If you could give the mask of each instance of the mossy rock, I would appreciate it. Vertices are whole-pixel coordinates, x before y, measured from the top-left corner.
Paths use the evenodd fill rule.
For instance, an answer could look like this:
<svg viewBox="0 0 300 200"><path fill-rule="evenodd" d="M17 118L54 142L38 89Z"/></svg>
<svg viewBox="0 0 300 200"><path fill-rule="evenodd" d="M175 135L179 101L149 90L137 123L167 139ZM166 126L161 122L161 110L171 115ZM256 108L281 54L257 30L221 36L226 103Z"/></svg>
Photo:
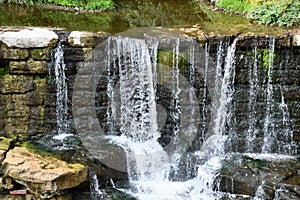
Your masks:
<svg viewBox="0 0 300 200"><path fill-rule="evenodd" d="M13 142L13 139L12 138L0 137L0 150L9 150L10 147L12 142Z"/></svg>
<svg viewBox="0 0 300 200"><path fill-rule="evenodd" d="M188 65L187 66L187 61L184 54L183 53L179 53L178 55L174 55L174 52L169 51L165 50L159 50L157 54L157 63L161 65L165 65L171 67L175 66L176 64L176 57L178 56L178 68L181 70L185 69Z"/></svg>

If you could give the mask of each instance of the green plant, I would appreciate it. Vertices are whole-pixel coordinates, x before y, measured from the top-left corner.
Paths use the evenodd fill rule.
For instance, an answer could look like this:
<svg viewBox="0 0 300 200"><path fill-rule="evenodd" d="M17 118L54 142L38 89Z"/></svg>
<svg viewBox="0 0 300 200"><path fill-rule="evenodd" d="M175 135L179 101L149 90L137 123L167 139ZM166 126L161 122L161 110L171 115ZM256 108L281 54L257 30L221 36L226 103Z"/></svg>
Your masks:
<svg viewBox="0 0 300 200"><path fill-rule="evenodd" d="M220 8L222 8L227 12L235 12L243 14L247 13L253 8L253 4L249 1L245 0L220 0L216 2L216 6Z"/></svg>
<svg viewBox="0 0 300 200"><path fill-rule="evenodd" d="M249 14L248 17L261 24L272 25L285 26L289 27L299 25L300 23L300 2L297 0L285 0L283 1L282 1L278 4L263 5L259 7L258 7Z"/></svg>
<svg viewBox="0 0 300 200"><path fill-rule="evenodd" d="M227 12L235 12L247 15L247 17L260 24L270 25L285 26L289 27L299 25L300 23L300 0L220 0L216 2L216 6L223 9Z"/></svg>

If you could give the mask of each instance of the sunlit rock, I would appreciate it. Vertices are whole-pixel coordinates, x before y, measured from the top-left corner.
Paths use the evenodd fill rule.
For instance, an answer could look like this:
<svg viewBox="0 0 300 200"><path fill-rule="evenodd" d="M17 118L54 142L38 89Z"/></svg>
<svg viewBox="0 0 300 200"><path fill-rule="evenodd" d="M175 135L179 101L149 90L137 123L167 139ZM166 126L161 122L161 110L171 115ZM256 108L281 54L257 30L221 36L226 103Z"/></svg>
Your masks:
<svg viewBox="0 0 300 200"><path fill-rule="evenodd" d="M71 32L68 38L68 41L71 46L78 47L94 47L101 42L108 38L109 34L103 32L95 33L80 31L74 31L72 32Z"/></svg>
<svg viewBox="0 0 300 200"><path fill-rule="evenodd" d="M87 180L88 174L88 170L83 165L79 164L68 164L68 163L46 155L42 156L31 152L24 147L16 147L8 152L2 164L3 168L2 170L5 177L9 177L20 184L25 186L32 194L38 194L41 196L51 196L59 194L64 190L75 187L79 185L83 182Z"/></svg>
<svg viewBox="0 0 300 200"><path fill-rule="evenodd" d="M27 28L29 29L25 29L17 31L11 32L13 31L4 32L0 33L0 41L4 42L8 47L27 48L38 48L52 46L55 44L58 39L58 35L52 31L44 28Z"/></svg>

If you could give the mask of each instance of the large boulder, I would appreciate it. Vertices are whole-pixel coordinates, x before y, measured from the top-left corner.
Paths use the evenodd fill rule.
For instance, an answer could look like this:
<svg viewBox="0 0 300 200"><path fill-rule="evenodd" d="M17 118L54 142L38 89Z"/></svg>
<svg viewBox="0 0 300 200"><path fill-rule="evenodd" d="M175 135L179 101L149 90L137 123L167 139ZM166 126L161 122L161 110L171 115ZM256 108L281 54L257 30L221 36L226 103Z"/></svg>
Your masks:
<svg viewBox="0 0 300 200"><path fill-rule="evenodd" d="M66 162L55 158L48 155L41 155L31 152L27 148L23 147L16 147L8 152L7 151L6 157L3 161L2 166L2 172L6 178L10 178L19 184L25 186L30 193L38 195L41 197L49 197L62 194L67 189L73 188L79 185L88 179L88 172L87 168L80 164L69 164Z"/></svg>

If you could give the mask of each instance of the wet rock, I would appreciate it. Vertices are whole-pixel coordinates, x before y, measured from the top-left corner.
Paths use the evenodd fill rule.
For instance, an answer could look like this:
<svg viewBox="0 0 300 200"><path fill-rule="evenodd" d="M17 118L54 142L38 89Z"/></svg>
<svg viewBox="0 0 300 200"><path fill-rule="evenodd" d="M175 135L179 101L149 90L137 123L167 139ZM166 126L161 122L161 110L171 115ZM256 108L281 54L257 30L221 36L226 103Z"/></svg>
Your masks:
<svg viewBox="0 0 300 200"><path fill-rule="evenodd" d="M265 199L273 199L276 189L285 188L285 193L291 193L287 195L300 197L298 193L300 185L299 176L296 171L300 169L300 163L295 159L290 158L280 159L263 159L251 158L247 156L235 155L230 158L225 159L219 178L220 182L220 187L221 191L235 194L239 194L251 196L259 196Z"/></svg>
<svg viewBox="0 0 300 200"><path fill-rule="evenodd" d="M29 29L24 29L17 31L12 31L14 32L9 31L0 33L0 41L4 43L9 47L26 48L38 48L51 46L53 47L56 43L58 39L58 35L52 31L44 28L27 28Z"/></svg>
<svg viewBox="0 0 300 200"><path fill-rule="evenodd" d="M44 155L44 156L32 152L28 150L24 147L16 147L9 151L6 156L2 164L2 171L5 177L9 177L18 183L24 186L33 194L37 194L41 197L51 197L63 193L64 190L68 189L73 188L79 185L83 182L87 180L88 174L88 170L83 165L79 164L68 164L68 163L49 156Z"/></svg>

